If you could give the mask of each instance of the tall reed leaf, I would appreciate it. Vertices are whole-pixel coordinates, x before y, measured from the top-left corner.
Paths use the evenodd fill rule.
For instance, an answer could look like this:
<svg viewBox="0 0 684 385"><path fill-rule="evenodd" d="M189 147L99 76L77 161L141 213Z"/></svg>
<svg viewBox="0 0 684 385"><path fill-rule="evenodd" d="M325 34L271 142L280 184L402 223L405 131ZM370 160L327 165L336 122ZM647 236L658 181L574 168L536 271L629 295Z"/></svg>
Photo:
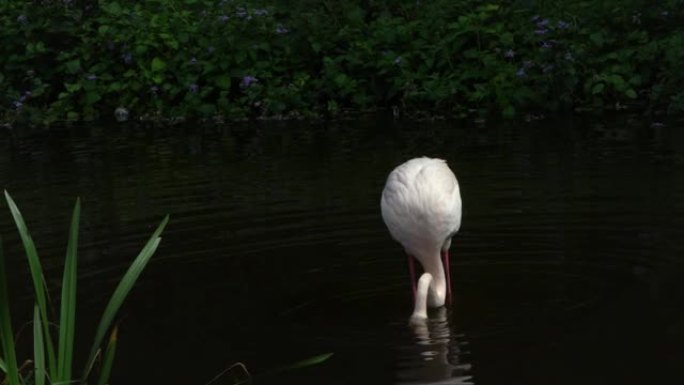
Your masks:
<svg viewBox="0 0 684 385"><path fill-rule="evenodd" d="M0 371L4 372L2 373L7 373L7 366L5 362L0 357Z"/></svg>
<svg viewBox="0 0 684 385"><path fill-rule="evenodd" d="M87 378L92 367L98 351L102 343L106 333L111 325L118 310L151 257L156 250L161 240L160 235L169 220L168 214L160 224L129 268L115 290L106 307L97 329L95 337L89 356L86 367L86 372L84 373L83 380Z"/></svg>
<svg viewBox="0 0 684 385"><path fill-rule="evenodd" d="M49 321L47 309L48 303L48 294L43 272L34 242L33 242L20 211L8 192L4 190L5 196L23 244L27 257L35 290L36 298L41 314L41 318L48 355L48 363L51 377L56 377L56 362L53 344L49 329Z"/></svg>
<svg viewBox="0 0 684 385"><path fill-rule="evenodd" d="M75 319L77 283L77 251L79 227L80 209L80 199L77 199L74 208L72 216L67 247L63 278L61 297L61 304L59 330L59 348L58 375L56 381L67 381L71 380L72 363L73 353L73 347L75 336Z"/></svg>
<svg viewBox="0 0 684 385"><path fill-rule="evenodd" d="M4 366L7 374L6 381L9 381L9 385L19 385L19 378L18 369L14 344L14 336L12 331L10 310L9 303L9 299L6 281L6 273L3 249L2 248L2 240L0 237L0 341L2 344L2 351L3 357L7 360Z"/></svg>
<svg viewBox="0 0 684 385"><path fill-rule="evenodd" d="M118 327L115 326L112 332L105 352L103 358L103 363L102 368L99 375L98 381L98 385L104 385L108 384L109 379L111 372L112 366L117 344Z"/></svg>
<svg viewBox="0 0 684 385"><path fill-rule="evenodd" d="M34 347L34 366L35 372L34 385L44 385L45 383L46 370L45 361L45 347L41 325L40 312L37 305L34 305L34 318L33 325Z"/></svg>

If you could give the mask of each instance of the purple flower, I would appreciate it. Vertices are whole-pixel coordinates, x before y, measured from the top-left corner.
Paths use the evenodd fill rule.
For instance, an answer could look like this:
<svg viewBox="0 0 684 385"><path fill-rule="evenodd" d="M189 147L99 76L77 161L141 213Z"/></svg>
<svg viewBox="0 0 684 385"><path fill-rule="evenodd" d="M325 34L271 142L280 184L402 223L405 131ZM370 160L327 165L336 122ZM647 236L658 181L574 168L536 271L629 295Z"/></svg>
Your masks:
<svg viewBox="0 0 684 385"><path fill-rule="evenodd" d="M536 24L538 28L543 28L548 26L549 25L549 21L548 19L544 19L542 20L538 20Z"/></svg>
<svg viewBox="0 0 684 385"><path fill-rule="evenodd" d="M393 62L395 65L399 65L402 61L402 60L401 56L397 56L394 60Z"/></svg>
<svg viewBox="0 0 684 385"><path fill-rule="evenodd" d="M256 77L249 75L245 76L244 76L240 84L241 87L244 88L250 87L253 84L258 82L258 80Z"/></svg>
<svg viewBox="0 0 684 385"><path fill-rule="evenodd" d="M244 8L240 7L236 9L235 14L236 16L240 18L244 18L248 15L246 10Z"/></svg>
<svg viewBox="0 0 684 385"><path fill-rule="evenodd" d="M268 15L268 11L265 9L255 9L253 12L254 15L259 16L263 16Z"/></svg>
<svg viewBox="0 0 684 385"><path fill-rule="evenodd" d="M286 27L281 24L278 24L275 30L276 33L279 34L287 34L289 31Z"/></svg>
<svg viewBox="0 0 684 385"><path fill-rule="evenodd" d="M23 107L23 103L20 101L14 101L13 104L15 109L17 109L17 110L22 108Z"/></svg>
<svg viewBox="0 0 684 385"><path fill-rule="evenodd" d="M97 75L93 74L88 74L86 78L91 81L97 80Z"/></svg>
<svg viewBox="0 0 684 385"><path fill-rule="evenodd" d="M192 57L189 62L190 65L196 65L198 62L196 58L194 57Z"/></svg>
<svg viewBox="0 0 684 385"><path fill-rule="evenodd" d="M231 18L227 15L222 15L218 17L218 20L225 23L226 22Z"/></svg>
<svg viewBox="0 0 684 385"><path fill-rule="evenodd" d="M526 76L525 68L523 67L521 67L521 69L520 67L516 73L516 76L519 78L527 77Z"/></svg>
<svg viewBox="0 0 684 385"><path fill-rule="evenodd" d="M511 59L515 57L515 53L512 49L508 49L508 50L504 52L503 56L506 58Z"/></svg>
<svg viewBox="0 0 684 385"><path fill-rule="evenodd" d="M125 64L132 64L133 60L132 54L130 53L124 53L126 54L122 54L122 60L123 60Z"/></svg>
<svg viewBox="0 0 684 385"><path fill-rule="evenodd" d="M539 35L543 35L547 33L548 31L549 30L545 28L541 28L536 30L535 29L535 34Z"/></svg>
<svg viewBox="0 0 684 385"><path fill-rule="evenodd" d="M26 24L27 22L27 16L23 14L19 15L16 19L18 23L22 24Z"/></svg>
<svg viewBox="0 0 684 385"><path fill-rule="evenodd" d="M191 93L197 93L199 89L199 86L195 83L191 83L188 88Z"/></svg>
<svg viewBox="0 0 684 385"><path fill-rule="evenodd" d="M539 44L541 44L541 48L545 49L549 49L553 47L553 43L550 41L543 41Z"/></svg>
<svg viewBox="0 0 684 385"><path fill-rule="evenodd" d="M150 87L149 90L150 93L156 96L159 90L158 86L153 85L153 86Z"/></svg>
<svg viewBox="0 0 684 385"><path fill-rule="evenodd" d="M564 21L558 21L557 24L558 28L562 30L565 30L569 28L570 26L570 24Z"/></svg>
<svg viewBox="0 0 684 385"><path fill-rule="evenodd" d="M32 94L33 93L29 90L27 90L26 92L25 90L24 96L26 97L30 97Z"/></svg>

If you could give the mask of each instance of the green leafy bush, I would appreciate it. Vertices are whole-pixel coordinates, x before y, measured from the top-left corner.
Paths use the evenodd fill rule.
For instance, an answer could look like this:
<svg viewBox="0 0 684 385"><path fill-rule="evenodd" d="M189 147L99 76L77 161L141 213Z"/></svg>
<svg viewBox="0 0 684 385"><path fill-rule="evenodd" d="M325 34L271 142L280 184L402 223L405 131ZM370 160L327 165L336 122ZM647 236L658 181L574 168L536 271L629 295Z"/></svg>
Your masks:
<svg viewBox="0 0 684 385"><path fill-rule="evenodd" d="M501 114L508 117L524 112L634 108L679 112L684 111L684 74L679 70L684 64L684 0L666 0L655 5L644 0L613 1L507 1L449 0L321 1L305 0L294 2L221 0L180 0L118 1L36 0L4 2L0 7L0 119L5 122L110 119L117 108L140 118L207 117L243 118L318 116L348 110L392 108L411 113L466 115L473 112Z"/></svg>

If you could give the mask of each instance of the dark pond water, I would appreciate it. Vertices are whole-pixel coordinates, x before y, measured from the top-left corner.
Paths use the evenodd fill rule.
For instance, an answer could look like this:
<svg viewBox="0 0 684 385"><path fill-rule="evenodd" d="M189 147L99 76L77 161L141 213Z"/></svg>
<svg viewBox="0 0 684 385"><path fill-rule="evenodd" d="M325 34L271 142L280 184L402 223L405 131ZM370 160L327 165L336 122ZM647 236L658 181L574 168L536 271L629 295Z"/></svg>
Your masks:
<svg viewBox="0 0 684 385"><path fill-rule="evenodd" d="M233 362L244 362L259 384L662 384L680 378L684 344L684 125L659 127L624 118L598 124L589 120L541 122L523 126L471 127L450 123L394 123L378 119L322 125L292 123L283 125L261 124L214 128L183 127L167 128L114 127L64 128L48 132L0 133L0 186L9 190L25 214L54 289L59 285L68 220L75 195L82 196L83 208L79 274L78 349L86 350L105 302L124 270L166 212L173 216L160 247L122 311L119 347L112 384L205 384ZM421 154L446 158L459 178L464 204L463 226L452 245L454 304L435 313L424 327L411 329L407 323L412 307L406 260L401 248L390 239L379 214L379 197L388 171L405 160ZM0 232L6 239L12 274L10 281L17 330L31 315L27 268L5 203L0 216ZM335 353L323 366L278 373L277 368L314 355ZM29 332L23 332L19 343L30 344Z"/></svg>

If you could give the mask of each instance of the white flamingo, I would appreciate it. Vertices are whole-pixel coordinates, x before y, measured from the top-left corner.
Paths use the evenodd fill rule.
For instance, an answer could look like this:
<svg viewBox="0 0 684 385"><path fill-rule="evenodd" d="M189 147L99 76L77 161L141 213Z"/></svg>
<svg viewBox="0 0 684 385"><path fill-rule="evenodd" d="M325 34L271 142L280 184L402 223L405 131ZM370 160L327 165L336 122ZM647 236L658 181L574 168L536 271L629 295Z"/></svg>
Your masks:
<svg viewBox="0 0 684 385"><path fill-rule="evenodd" d="M460 228L462 212L462 205L458 182L454 174L444 160L424 157L409 160L395 168L389 175L382 193L381 203L382 217L392 237L402 245L407 253L415 302L411 321L427 320L427 306L439 307L444 305L447 297L451 297L451 287L449 265L449 249L452 237ZM415 277L414 257L420 262L424 271L416 286Z"/></svg>

